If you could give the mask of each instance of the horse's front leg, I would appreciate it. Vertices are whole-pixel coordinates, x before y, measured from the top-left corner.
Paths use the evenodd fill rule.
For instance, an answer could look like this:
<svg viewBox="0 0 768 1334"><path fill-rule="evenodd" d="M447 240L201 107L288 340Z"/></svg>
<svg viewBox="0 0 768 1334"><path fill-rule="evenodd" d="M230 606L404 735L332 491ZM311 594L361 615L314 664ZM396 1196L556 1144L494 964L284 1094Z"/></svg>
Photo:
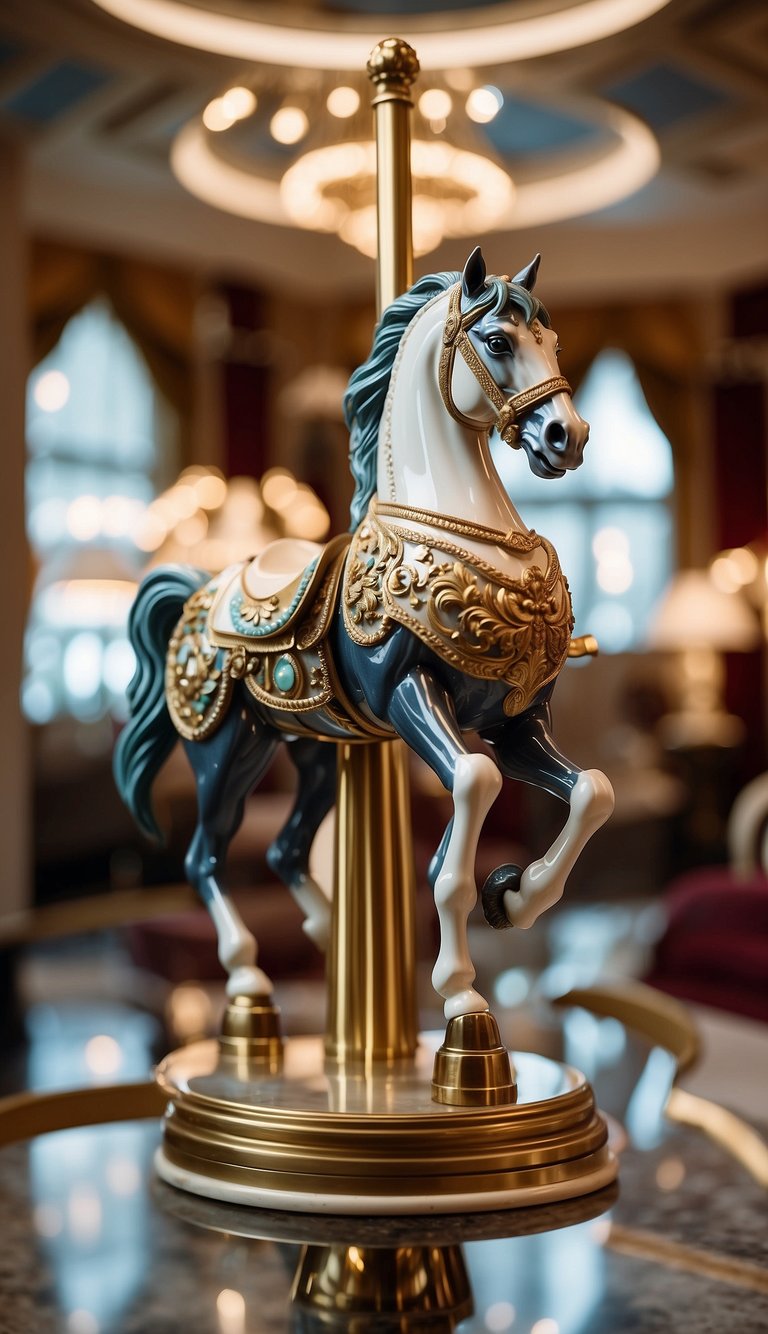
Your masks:
<svg viewBox="0 0 768 1334"><path fill-rule="evenodd" d="M501 867L489 877L483 890L483 904L486 916L493 926L531 927L540 915L561 898L569 874L590 837L603 825L613 811L615 794L608 778L598 769L581 770L560 753L552 736L549 703L544 701L484 737L495 747L501 769L506 775L543 788L569 803L569 815L564 827L543 857L533 862L523 871L514 866Z"/></svg>
<svg viewBox="0 0 768 1334"><path fill-rule="evenodd" d="M393 690L388 710L389 721L408 746L429 764L453 798L454 816L432 868L434 893L440 927L440 947L432 978L436 990L445 1000L444 1010L447 1020L462 1014L487 1011L488 1003L472 986L476 974L468 949L467 920L477 898L474 869L478 841L487 812L501 789L502 777L490 756L469 752L459 730L451 698L428 671L418 666L408 673Z"/></svg>

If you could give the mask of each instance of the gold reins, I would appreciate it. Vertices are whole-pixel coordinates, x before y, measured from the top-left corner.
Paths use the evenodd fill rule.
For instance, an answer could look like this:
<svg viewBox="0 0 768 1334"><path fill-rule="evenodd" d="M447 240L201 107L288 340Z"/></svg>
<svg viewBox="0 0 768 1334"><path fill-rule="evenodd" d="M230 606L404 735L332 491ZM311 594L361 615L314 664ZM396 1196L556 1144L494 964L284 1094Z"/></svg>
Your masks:
<svg viewBox="0 0 768 1334"><path fill-rule="evenodd" d="M474 348L467 332L487 311L481 307L463 314L461 310L461 283L457 283L450 291L449 308L444 328L438 375L441 395L446 408L452 417L464 425L478 430L478 423L464 415L455 404L451 391L452 376L457 350L464 360L497 413L494 425L501 438L513 448L520 448L520 419L534 407L561 392L573 393L568 382L562 375L552 377L507 398L501 390Z"/></svg>

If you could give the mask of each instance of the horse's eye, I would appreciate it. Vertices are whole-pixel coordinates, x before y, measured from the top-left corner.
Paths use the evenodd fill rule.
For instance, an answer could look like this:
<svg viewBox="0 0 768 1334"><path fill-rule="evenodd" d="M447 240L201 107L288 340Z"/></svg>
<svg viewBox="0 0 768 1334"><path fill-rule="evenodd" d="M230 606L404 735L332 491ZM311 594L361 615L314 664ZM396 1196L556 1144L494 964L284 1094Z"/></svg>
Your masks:
<svg viewBox="0 0 768 1334"><path fill-rule="evenodd" d="M487 345L488 349L493 355L500 356L511 353L512 349L507 338L501 335L491 335L487 340Z"/></svg>

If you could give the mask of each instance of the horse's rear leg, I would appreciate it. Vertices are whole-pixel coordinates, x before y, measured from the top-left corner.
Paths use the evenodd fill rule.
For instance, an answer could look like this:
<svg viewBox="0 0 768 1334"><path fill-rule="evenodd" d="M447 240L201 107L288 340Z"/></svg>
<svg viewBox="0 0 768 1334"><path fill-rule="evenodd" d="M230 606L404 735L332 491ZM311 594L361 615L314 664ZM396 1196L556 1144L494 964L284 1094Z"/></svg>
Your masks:
<svg viewBox="0 0 768 1334"><path fill-rule="evenodd" d="M613 789L607 777L598 769L580 770L559 751L551 732L551 718L548 700L542 702L484 737L494 745L504 775L541 787L569 803L569 815L564 827L545 855L522 871L516 867L501 867L489 877L483 890L483 905L490 924L500 927L511 925L527 928L562 896L568 876L588 840L609 817L614 807Z"/></svg>
<svg viewBox="0 0 768 1334"><path fill-rule="evenodd" d="M268 976L256 965L257 947L255 939L244 923L223 885L226 857L231 839L241 824L246 797L263 774L272 758L277 744L275 736L246 710L235 705L214 735L204 741L184 743L197 783L198 805L198 823L185 860L186 874L202 898L212 918L218 936L218 956L228 975L227 995L271 995L273 988Z"/></svg>
<svg viewBox="0 0 768 1334"><path fill-rule="evenodd" d="M305 914L303 930L321 950L325 950L329 939L331 904L326 893L309 873L309 856L314 839L321 823L335 802L336 770L336 744L317 740L300 738L289 743L288 752L297 770L298 784L294 805L287 822L267 852L267 859L272 869L285 883Z"/></svg>
<svg viewBox="0 0 768 1334"><path fill-rule="evenodd" d="M432 768L453 798L454 816L431 867L435 899L440 925L440 949L431 980L445 1001L444 1011L447 1020L463 1014L488 1011L488 1002L471 986L476 974L468 949L467 920L477 898L474 869L477 844L486 816L502 785L501 774L490 756L469 752L460 734L451 698L429 672L420 667L413 669L393 691L388 711L389 721L406 743Z"/></svg>

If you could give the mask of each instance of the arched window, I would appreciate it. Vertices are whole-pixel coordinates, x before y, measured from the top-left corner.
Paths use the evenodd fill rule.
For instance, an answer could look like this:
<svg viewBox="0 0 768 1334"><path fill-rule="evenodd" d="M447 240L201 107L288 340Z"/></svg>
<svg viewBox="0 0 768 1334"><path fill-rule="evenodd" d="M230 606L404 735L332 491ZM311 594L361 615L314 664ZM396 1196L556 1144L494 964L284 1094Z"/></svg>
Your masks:
<svg viewBox="0 0 768 1334"><path fill-rule="evenodd" d="M510 452L498 439L491 444L495 461L510 496L526 524L552 539L570 583L578 633L594 633L605 652L620 652L642 644L651 611L672 574L673 548L672 498L674 482L672 449L649 409L631 359L622 351L607 348L598 355L573 400L591 428L583 467L559 480L548 481L533 476L522 454Z"/></svg>
<svg viewBox="0 0 768 1334"><path fill-rule="evenodd" d="M39 569L28 622L23 707L31 722L46 723L61 713L92 721L110 712L120 716L133 661L125 630L127 612L135 590L138 553L133 539L140 517L176 461L176 418L156 388L141 353L105 299L97 299L68 322L57 345L29 376L27 395L27 443L26 504L28 536Z"/></svg>

